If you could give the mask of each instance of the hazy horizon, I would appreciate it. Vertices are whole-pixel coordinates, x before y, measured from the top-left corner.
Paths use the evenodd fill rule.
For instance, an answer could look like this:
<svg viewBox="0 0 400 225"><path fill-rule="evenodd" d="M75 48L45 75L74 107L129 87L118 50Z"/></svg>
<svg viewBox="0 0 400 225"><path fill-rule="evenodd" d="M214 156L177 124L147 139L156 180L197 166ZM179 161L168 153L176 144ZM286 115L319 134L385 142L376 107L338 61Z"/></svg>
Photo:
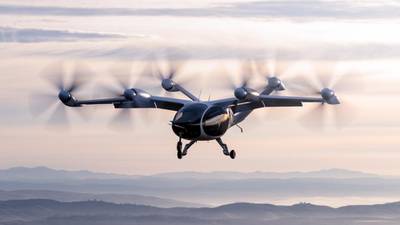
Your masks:
<svg viewBox="0 0 400 225"><path fill-rule="evenodd" d="M246 171L224 170L192 170L188 169L188 170L165 171L153 173L146 173L142 174L138 173L122 173L106 171L97 170L93 170L85 168L70 169L66 168L53 167L49 167L45 165L26 166L22 165L17 165L10 167L0 167L0 172L1 170L22 169L47 169L59 171L78 172L82 171L86 171L96 173L113 174L117 175L138 176L150 176L166 174L183 173L198 173L202 174L221 173L241 173L245 174L256 173L274 173L278 174L297 173L301 173L324 172L347 172L362 173L367 175L386 176L393 177L400 176L400 174L396 175L395 174L389 175L385 174L373 173L367 172L369 171L354 170L339 168L324 168L313 170L284 170L280 171L266 170L250 170Z"/></svg>
<svg viewBox="0 0 400 225"><path fill-rule="evenodd" d="M43 167L29 168L23 167L0 170L0 200L48 199L67 202L90 200L95 199L115 203L149 204L155 206L216 206L238 202L286 205L291 205L303 202L334 207L350 205L379 204L400 201L400 176L385 176L354 171L338 169L304 172L293 172L283 173L265 172L245 173L229 171L221 172L180 172L149 175L131 175L103 173L83 170L77 171L56 170L51 168Z"/></svg>

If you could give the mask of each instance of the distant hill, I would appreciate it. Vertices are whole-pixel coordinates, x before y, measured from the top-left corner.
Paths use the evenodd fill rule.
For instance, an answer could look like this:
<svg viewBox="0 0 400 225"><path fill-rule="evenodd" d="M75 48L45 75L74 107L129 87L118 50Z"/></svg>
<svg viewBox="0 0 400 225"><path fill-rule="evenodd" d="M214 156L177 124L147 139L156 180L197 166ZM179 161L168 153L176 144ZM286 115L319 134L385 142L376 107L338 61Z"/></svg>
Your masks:
<svg viewBox="0 0 400 225"><path fill-rule="evenodd" d="M400 197L400 177L382 177L377 175L338 169L304 172L291 172L285 173L263 172L242 173L236 172L212 172L208 173L190 172L168 173L145 176L136 176L101 173L86 171L74 171L56 170L44 167L29 168L23 167L0 170L0 189L5 191L26 190L46 190L95 194L98 200L117 202L125 195L155 196L160 198L211 205L217 205L233 201L248 202L295 202L316 197L323 199L319 203L336 204L336 200L330 202L325 199L341 199L342 203L336 205L346 204L353 201L344 199L378 199L382 202ZM113 201L113 197L103 195L108 193L119 194ZM87 195L84 199L74 198L76 200L88 200L92 197ZM51 198L57 200L66 200L62 198Z"/></svg>
<svg viewBox="0 0 400 225"><path fill-rule="evenodd" d="M131 175L124 175L108 173L100 173L83 170L77 171L61 170L57 170L45 167L35 167L31 168L27 167L14 167L8 169L0 170L0 180L56 180L75 179L79 180L92 179L133 179L146 177L151 178L158 177L156 178L191 179L277 179L300 178L360 178L379 177L379 175L372 174L355 171L340 169L331 169L306 172L259 172L261 171L253 172L233 172L229 171L209 172L193 172L189 171L185 172L176 172L156 174L147 176Z"/></svg>
<svg viewBox="0 0 400 225"><path fill-rule="evenodd" d="M55 180L76 179L80 180L89 179L126 179L135 178L136 176L121 175L108 173L101 173L93 172L85 170L73 171L61 170L57 170L45 167L35 167L31 168L27 167L15 167L7 169L0 170L0 180Z"/></svg>
<svg viewBox="0 0 400 225"><path fill-rule="evenodd" d="M232 172L228 171L218 172L177 172L156 174L152 176L158 177L183 179L184 178L209 179L272 179L304 178L338 178L342 179L349 178L358 178L379 177L379 175L372 174L355 171L340 169L328 169L324 170L305 172L250 172L246 173L242 172Z"/></svg>
<svg viewBox="0 0 400 225"><path fill-rule="evenodd" d="M24 190L6 191L0 190L0 201L11 200L17 200L40 199L47 199L60 201L64 202L85 201L95 200L100 201L104 201L112 203L117 203L145 205L149 206L164 207L204 207L205 205L198 204L162 198L147 196L128 194L92 194L86 193L66 192L60 191L38 190Z"/></svg>
<svg viewBox="0 0 400 225"><path fill-rule="evenodd" d="M66 203L51 200L38 199L34 200L0 201L0 224L15 225L28 225L51 224L64 225L71 224L78 225L135 224L145 225L172 224L184 224L188 225L197 224L236 225L257 225L261 224L276 225L297 225L301 224L314 225L329 225L346 224L359 225L372 224L387 225L400 224L400 203L392 203L377 205L349 206L338 208L334 208L303 203L290 206L284 206L264 204L238 203L211 208L160 208L148 206L125 204L117 204L98 201L90 201Z"/></svg>

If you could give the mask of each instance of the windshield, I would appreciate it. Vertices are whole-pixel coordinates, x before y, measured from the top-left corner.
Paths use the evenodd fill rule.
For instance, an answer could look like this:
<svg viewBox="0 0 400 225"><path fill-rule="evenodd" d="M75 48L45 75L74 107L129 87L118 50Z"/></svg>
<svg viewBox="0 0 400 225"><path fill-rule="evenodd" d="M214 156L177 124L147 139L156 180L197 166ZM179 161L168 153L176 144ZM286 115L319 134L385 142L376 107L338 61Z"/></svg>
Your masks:
<svg viewBox="0 0 400 225"><path fill-rule="evenodd" d="M221 107L215 106L213 106L208 109L204 116L203 121L203 128L206 134L213 136L219 136L225 133L229 126L229 114L227 110Z"/></svg>
<svg viewBox="0 0 400 225"><path fill-rule="evenodd" d="M177 113L174 119L174 122L179 123L200 123L202 116L204 112L207 108L207 105L203 104L192 104L194 105L190 105L183 108Z"/></svg>

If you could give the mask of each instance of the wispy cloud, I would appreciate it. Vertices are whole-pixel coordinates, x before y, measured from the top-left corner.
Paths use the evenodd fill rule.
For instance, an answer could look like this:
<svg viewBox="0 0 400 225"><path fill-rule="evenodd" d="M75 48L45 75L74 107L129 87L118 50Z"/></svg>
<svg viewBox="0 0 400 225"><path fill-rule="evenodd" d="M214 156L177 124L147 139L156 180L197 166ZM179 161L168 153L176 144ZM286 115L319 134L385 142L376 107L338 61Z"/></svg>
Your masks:
<svg viewBox="0 0 400 225"><path fill-rule="evenodd" d="M367 19L390 18L398 18L400 9L400 5L387 3L377 4L368 4L364 2L340 1L255 1L253 2L242 2L227 4L210 5L209 7L195 8L142 8L138 9L132 8L93 8L42 6L0 5L0 14L36 15L40 16L44 15L61 16L175 16L198 17L218 16L233 17L248 17L279 18L303 19L318 18Z"/></svg>
<svg viewBox="0 0 400 225"><path fill-rule="evenodd" d="M79 32L60 30L36 29L13 28L11 27L0 27L0 42L20 42L27 43L38 42L61 41L76 41L90 39L104 39L123 38L123 35L114 34L96 33L83 32Z"/></svg>
<svg viewBox="0 0 400 225"><path fill-rule="evenodd" d="M155 53L177 49L179 49L178 54L172 54L169 56L179 59L185 59L189 58L198 60L211 59L264 59L272 56L271 53L280 60L291 61L308 60L306 61L319 60L330 60L334 61L347 60L393 59L400 59L400 45L396 44L323 44L305 44L300 47L292 48L280 48L278 52L274 47L237 47L229 45L224 46L204 45L198 45L162 46L158 45L154 46L126 45L121 46L111 45L101 47L95 46L68 46L68 48L63 48L59 46L55 49L51 47L46 49L38 48L15 50L16 54L20 54L52 56L57 56L62 57L67 56L89 58L108 58L125 60L126 59L140 59Z"/></svg>

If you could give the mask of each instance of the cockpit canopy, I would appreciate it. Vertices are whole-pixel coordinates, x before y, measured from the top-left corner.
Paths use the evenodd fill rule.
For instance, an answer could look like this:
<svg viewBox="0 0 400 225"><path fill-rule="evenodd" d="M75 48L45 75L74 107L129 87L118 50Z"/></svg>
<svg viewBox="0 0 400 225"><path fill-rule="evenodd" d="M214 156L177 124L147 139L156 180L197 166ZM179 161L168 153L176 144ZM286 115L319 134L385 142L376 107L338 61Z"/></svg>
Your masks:
<svg viewBox="0 0 400 225"><path fill-rule="evenodd" d="M200 124L200 122L205 110L207 109L207 105L203 104L193 104L184 107L176 113L174 120L175 123L183 123Z"/></svg>
<svg viewBox="0 0 400 225"><path fill-rule="evenodd" d="M200 125L202 117L208 106L204 104L200 103L188 105L179 110L176 114L174 118L172 127L174 132L179 136L185 139L195 139L201 137L201 127Z"/></svg>
<svg viewBox="0 0 400 225"><path fill-rule="evenodd" d="M230 117L227 109L219 106L214 106L208 107L207 105L200 103L196 103L184 107L176 113L173 122L173 129L176 134L181 137L187 139L195 139L201 136L204 138L209 137L217 137L223 135L229 127L229 123Z"/></svg>
<svg viewBox="0 0 400 225"><path fill-rule="evenodd" d="M204 132L208 135L211 136L220 136L224 134L229 127L229 118L230 120L229 114L227 109L217 106L211 106L206 112L203 118L202 124Z"/></svg>

